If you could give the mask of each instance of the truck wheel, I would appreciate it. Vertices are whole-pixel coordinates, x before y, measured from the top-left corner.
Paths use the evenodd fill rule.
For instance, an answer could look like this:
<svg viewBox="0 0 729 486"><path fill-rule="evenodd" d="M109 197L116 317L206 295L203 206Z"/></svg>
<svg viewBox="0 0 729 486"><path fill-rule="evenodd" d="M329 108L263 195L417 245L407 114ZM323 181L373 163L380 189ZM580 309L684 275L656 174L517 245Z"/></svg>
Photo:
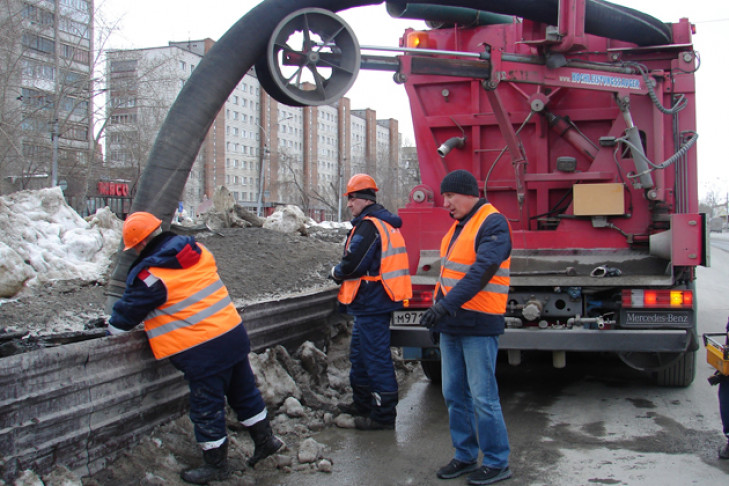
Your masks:
<svg viewBox="0 0 729 486"><path fill-rule="evenodd" d="M654 379L657 385L669 387L684 387L689 385L694 381L695 373L696 351L687 351L680 353L663 353L635 352L619 353L618 355L623 362L632 368L640 371L649 373Z"/></svg>
<svg viewBox="0 0 729 486"><path fill-rule="evenodd" d="M421 361L421 366L424 373L427 378L432 382L437 384L441 383L441 361Z"/></svg>
<svg viewBox="0 0 729 486"><path fill-rule="evenodd" d="M696 365L696 351L688 351L675 362L667 368L657 371L655 377L657 385L669 387L685 387L690 385L693 381L695 377Z"/></svg>

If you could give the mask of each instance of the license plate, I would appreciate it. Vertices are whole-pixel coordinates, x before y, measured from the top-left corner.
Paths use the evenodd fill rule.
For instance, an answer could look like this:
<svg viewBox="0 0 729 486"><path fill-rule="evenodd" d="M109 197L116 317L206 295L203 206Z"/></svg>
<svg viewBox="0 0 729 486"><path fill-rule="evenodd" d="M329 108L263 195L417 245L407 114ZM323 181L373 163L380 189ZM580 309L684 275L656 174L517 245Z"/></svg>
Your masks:
<svg viewBox="0 0 729 486"><path fill-rule="evenodd" d="M392 317L391 324L396 326L419 325L420 319L423 314L424 314L425 310L409 310L405 311L395 311Z"/></svg>

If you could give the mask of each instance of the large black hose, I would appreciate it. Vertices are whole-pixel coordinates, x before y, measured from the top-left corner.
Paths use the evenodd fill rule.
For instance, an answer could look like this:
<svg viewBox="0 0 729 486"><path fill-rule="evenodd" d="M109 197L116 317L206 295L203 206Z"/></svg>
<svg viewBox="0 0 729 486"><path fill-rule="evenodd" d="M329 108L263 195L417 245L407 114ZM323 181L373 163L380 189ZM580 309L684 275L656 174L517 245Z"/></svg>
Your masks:
<svg viewBox="0 0 729 486"><path fill-rule="evenodd" d="M672 34L670 27L656 18L639 11L602 0L586 0L585 31L590 34L634 43L640 46L671 44ZM401 0L389 0L388 4L398 5L403 10L408 3L425 4L444 4L508 15L512 15L547 24L556 25L558 20L558 0L456 0L449 2L442 0L419 0L412 2Z"/></svg>
<svg viewBox="0 0 729 486"><path fill-rule="evenodd" d="M146 211L154 214L165 222L171 221L194 161L205 137L216 116L236 86L258 59L264 56L268 41L278 23L287 15L299 9L315 7L338 11L354 7L378 4L384 0L265 0L252 9L230 28L206 54L183 87L161 126L141 176L138 190L132 204L131 211ZM112 272L107 290L106 312L111 312L112 305L123 294L127 272L135 257L131 252L121 252L121 245L117 263Z"/></svg>
<svg viewBox="0 0 729 486"><path fill-rule="evenodd" d="M140 183L131 210L151 212L165 222L170 222L194 161L205 137L216 116L235 87L257 60L264 56L268 41L278 23L287 15L301 8L324 8L335 12L355 7L380 4L384 0L265 0L252 9L230 28L203 58L177 97L160 129L140 179ZM625 40L639 45L662 44L670 42L670 29L655 19L640 12L599 0L587 0L585 29L588 33ZM419 0L418 3L443 4L524 17L541 22L556 24L558 0L469 0L437 1ZM108 286L107 313L123 291L127 270L135 257L128 252L120 252Z"/></svg>

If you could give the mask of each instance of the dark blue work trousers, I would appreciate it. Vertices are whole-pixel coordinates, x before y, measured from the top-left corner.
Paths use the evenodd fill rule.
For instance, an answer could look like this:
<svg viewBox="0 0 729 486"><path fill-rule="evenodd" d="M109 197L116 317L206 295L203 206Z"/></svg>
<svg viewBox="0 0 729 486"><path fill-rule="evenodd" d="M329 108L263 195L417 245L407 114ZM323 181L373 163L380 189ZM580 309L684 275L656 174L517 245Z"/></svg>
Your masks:
<svg viewBox="0 0 729 486"><path fill-rule="evenodd" d="M265 404L255 382L255 378L247 357L234 365L216 374L197 380L189 381L190 395L190 418L194 426L196 441L201 444L218 441L227 436L226 419L226 396L229 405L236 413L239 421L243 421L260 413L265 409Z"/></svg>
<svg viewBox="0 0 729 486"><path fill-rule="evenodd" d="M391 355L390 344L390 313L362 316L355 316L350 348L350 359L351 363L350 380L351 384L368 388L371 392L397 392L398 388Z"/></svg>
<svg viewBox="0 0 729 486"><path fill-rule="evenodd" d="M719 405L720 415L722 423L723 428L723 432L729 442L729 380L724 380L719 385L718 397L719 395Z"/></svg>

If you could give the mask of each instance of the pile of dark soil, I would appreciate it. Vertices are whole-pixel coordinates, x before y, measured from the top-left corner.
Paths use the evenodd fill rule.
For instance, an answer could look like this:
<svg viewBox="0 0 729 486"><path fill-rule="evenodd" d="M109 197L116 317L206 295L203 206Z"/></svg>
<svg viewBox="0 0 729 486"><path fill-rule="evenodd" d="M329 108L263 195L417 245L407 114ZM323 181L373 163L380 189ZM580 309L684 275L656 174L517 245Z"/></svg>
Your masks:
<svg viewBox="0 0 729 486"><path fill-rule="evenodd" d="M212 252L216 259L221 277L236 305L240 307L248 304L320 289L334 288L333 282L327 279L331 266L337 263L341 256L343 241L343 230L316 231L310 236L283 233L262 228L230 228L199 232L194 237ZM76 338L85 339L101 334L105 325L106 282L58 281L27 291L16 300L0 304L0 357L34 349L38 347L62 344Z"/></svg>

